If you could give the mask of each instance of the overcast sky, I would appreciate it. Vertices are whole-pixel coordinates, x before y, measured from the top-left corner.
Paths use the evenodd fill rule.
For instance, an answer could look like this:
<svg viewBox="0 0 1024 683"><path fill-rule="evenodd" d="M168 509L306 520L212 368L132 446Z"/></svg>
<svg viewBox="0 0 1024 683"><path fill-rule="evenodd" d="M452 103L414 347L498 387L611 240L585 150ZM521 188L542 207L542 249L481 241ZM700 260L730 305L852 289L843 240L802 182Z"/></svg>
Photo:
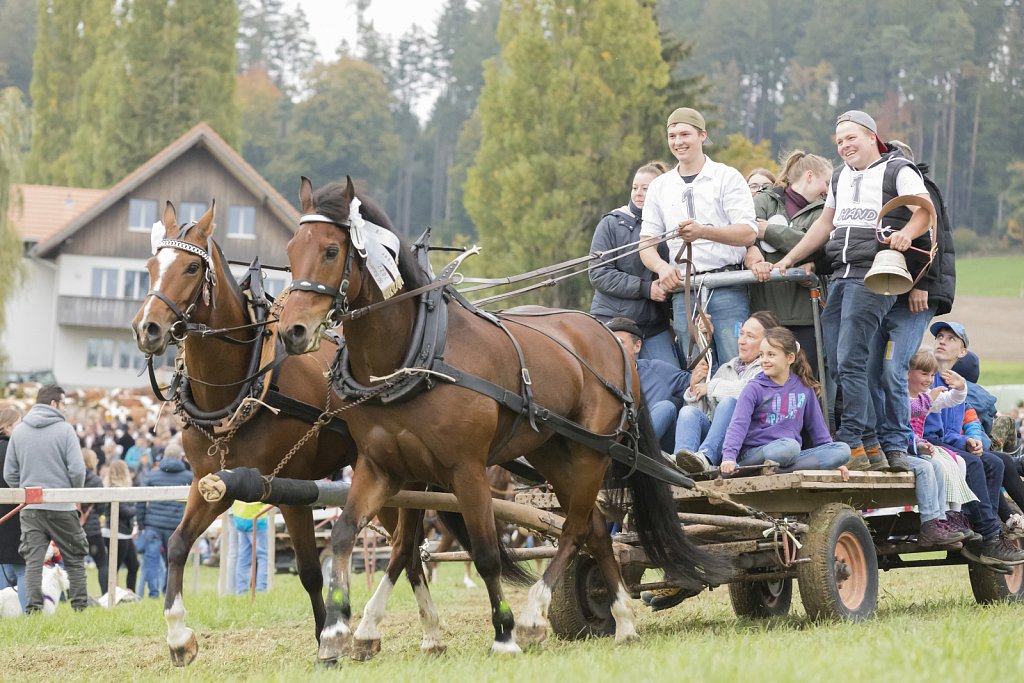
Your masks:
<svg viewBox="0 0 1024 683"><path fill-rule="evenodd" d="M342 40L347 41L350 46L356 43L355 3L351 0L288 0L287 4L291 6L299 5L303 8L321 56L332 60ZM378 32L395 37L400 36L414 24L418 25L428 33L432 33L445 0L372 0L368 12L369 16Z"/></svg>

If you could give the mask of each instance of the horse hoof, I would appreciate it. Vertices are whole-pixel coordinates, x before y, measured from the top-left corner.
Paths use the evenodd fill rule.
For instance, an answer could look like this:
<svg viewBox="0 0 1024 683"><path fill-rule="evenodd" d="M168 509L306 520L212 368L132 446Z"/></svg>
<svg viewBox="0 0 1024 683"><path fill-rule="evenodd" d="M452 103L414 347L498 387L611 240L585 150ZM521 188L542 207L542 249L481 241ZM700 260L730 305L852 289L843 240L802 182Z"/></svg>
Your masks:
<svg viewBox="0 0 1024 683"><path fill-rule="evenodd" d="M182 667L190 665L196 658L198 654L198 643L194 633L190 631L188 639L184 645L179 647L169 647L171 659L173 664L178 667Z"/></svg>
<svg viewBox="0 0 1024 683"><path fill-rule="evenodd" d="M446 652L447 646L442 642L424 639L420 647L422 654L433 655L441 655Z"/></svg>
<svg viewBox="0 0 1024 683"><path fill-rule="evenodd" d="M320 659L319 656L314 665L314 670L317 671L333 669L337 664L337 659Z"/></svg>
<svg viewBox="0 0 1024 683"><path fill-rule="evenodd" d="M368 661L380 652L380 639L364 640L355 639L352 643L351 651L349 656L356 661Z"/></svg>
<svg viewBox="0 0 1024 683"><path fill-rule="evenodd" d="M341 657L347 656L352 646L352 636L350 631L345 627L336 628L329 636L326 632L322 632L318 656L318 660L325 662L338 660Z"/></svg>
<svg viewBox="0 0 1024 683"><path fill-rule="evenodd" d="M490 651L492 655L518 655L523 653L520 647L514 640L509 640L511 641L503 642L495 641Z"/></svg>
<svg viewBox="0 0 1024 683"><path fill-rule="evenodd" d="M547 637L548 629L546 623L530 625L525 625L520 623L515 626L516 640L524 644L541 644Z"/></svg>
<svg viewBox="0 0 1024 683"><path fill-rule="evenodd" d="M620 635L617 634L615 638L615 646L624 646L639 642L639 636L634 630L633 632Z"/></svg>

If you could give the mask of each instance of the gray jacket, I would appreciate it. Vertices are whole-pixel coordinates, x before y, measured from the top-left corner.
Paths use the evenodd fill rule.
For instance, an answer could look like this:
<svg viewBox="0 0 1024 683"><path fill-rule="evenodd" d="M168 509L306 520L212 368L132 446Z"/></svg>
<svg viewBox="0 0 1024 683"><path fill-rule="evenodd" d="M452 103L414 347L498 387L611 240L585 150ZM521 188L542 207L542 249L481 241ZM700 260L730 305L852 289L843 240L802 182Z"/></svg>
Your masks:
<svg viewBox="0 0 1024 683"><path fill-rule="evenodd" d="M61 412L51 406L36 404L28 413L22 422L14 429L9 444L3 474L5 480L12 488L27 487L58 488L81 488L85 483L85 467L79 441L73 428L66 422ZM60 510L76 510L75 503L45 503L29 505L25 509Z"/></svg>

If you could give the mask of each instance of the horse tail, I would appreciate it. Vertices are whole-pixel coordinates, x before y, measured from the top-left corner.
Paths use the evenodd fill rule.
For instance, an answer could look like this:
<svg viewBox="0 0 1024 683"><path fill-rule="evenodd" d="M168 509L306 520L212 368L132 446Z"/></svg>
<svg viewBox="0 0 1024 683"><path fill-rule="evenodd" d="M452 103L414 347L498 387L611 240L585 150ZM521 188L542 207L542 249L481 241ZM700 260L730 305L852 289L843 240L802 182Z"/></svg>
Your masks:
<svg viewBox="0 0 1024 683"><path fill-rule="evenodd" d="M519 563L513 560L509 554L507 547L499 534L498 540L499 556L501 568L501 578L514 585L529 586L536 582L537 577L527 570ZM463 548L472 555L472 548L464 518L460 513L439 511L438 515L443 524L449 529Z"/></svg>
<svg viewBox="0 0 1024 683"><path fill-rule="evenodd" d="M651 561L665 570L666 578L680 581L688 587L698 589L706 585L717 585L725 582L734 574L734 568L729 560L701 549L686 536L677 517L675 504L669 484L637 471L628 474L627 466L616 462L612 474L617 478L626 478L631 496L632 520L640 542ZM640 396L637 413L640 433L639 446L641 452L661 459L661 449L645 401Z"/></svg>

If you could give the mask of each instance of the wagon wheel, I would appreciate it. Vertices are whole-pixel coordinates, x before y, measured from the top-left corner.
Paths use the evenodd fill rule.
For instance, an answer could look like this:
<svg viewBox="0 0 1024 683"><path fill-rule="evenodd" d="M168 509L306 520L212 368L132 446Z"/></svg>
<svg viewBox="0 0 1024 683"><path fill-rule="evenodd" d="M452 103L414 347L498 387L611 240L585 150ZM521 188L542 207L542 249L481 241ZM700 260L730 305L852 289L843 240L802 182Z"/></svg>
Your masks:
<svg viewBox="0 0 1024 683"><path fill-rule="evenodd" d="M866 619L872 615L877 605L878 577L877 557L871 536L861 517L852 507L834 502L812 512L800 557L811 561L798 564L798 575L802 602L810 618L838 618L855 621Z"/></svg>
<svg viewBox="0 0 1024 683"><path fill-rule="evenodd" d="M782 617L789 613L792 601L793 583L791 578L774 580L733 583L728 585L729 593L734 612L739 617L760 618Z"/></svg>
<svg viewBox="0 0 1024 683"><path fill-rule="evenodd" d="M612 595L596 562L590 555L580 553L568 566L554 587L549 612L549 619L554 633L560 638L569 639L610 636L615 633L615 622L611 613ZM638 568L641 575L644 568ZM623 573L628 571L624 566Z"/></svg>
<svg viewBox="0 0 1024 683"><path fill-rule="evenodd" d="M976 600L980 604L988 604L1001 601L1014 602L1024 602L1024 565L1013 566L1010 574L1002 574L994 571L983 565L972 562L968 566L971 588ZM1013 541L1017 548L1021 547L1021 540Z"/></svg>

